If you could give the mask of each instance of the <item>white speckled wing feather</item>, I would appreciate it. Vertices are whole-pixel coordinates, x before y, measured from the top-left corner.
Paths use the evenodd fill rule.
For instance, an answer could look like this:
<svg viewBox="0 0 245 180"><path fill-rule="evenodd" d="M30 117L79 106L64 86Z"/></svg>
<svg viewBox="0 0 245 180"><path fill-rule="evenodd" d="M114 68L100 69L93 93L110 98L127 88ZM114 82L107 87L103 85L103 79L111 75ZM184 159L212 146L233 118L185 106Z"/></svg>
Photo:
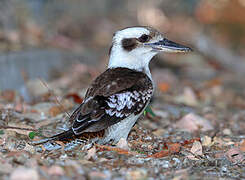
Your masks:
<svg viewBox="0 0 245 180"><path fill-rule="evenodd" d="M132 115L137 115L141 113L150 100L153 92L153 86L151 80L147 75L142 72L137 71L124 68L117 68L113 69L109 69L96 79L88 90L84 102L75 112L72 116L74 120L72 128L74 133L78 135L85 132L96 132L107 128L115 124Z"/></svg>

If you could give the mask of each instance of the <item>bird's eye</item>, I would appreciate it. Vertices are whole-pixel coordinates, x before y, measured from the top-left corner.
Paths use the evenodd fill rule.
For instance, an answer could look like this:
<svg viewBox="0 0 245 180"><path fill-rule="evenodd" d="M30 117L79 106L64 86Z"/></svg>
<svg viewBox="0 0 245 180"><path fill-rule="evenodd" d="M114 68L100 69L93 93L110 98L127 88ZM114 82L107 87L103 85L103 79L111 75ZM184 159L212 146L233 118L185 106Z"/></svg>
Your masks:
<svg viewBox="0 0 245 180"><path fill-rule="evenodd" d="M138 38L138 41L143 43L149 41L151 37L149 35L143 34L142 36Z"/></svg>

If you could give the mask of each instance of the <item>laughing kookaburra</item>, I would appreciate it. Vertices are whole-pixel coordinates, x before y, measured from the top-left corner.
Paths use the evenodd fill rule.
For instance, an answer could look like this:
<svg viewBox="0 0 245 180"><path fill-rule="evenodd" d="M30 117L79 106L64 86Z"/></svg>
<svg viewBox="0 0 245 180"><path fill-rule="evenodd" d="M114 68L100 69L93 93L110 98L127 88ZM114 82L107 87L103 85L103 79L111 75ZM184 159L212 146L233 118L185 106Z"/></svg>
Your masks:
<svg viewBox="0 0 245 180"><path fill-rule="evenodd" d="M149 63L154 56L160 52L184 52L191 51L191 49L182 45L173 42L166 39L163 35L153 28L147 27L130 27L118 31L114 34L110 51L109 63L107 70L97 77L91 84L86 93L83 103L75 110L70 118L73 122L72 127L67 131L47 139L47 141L52 140L57 140L64 141L76 137L83 137L96 138L99 143L107 143L109 142L116 143L122 138L128 139L127 138L130 131L149 103L152 96L154 88L153 87L152 77L149 68Z"/></svg>

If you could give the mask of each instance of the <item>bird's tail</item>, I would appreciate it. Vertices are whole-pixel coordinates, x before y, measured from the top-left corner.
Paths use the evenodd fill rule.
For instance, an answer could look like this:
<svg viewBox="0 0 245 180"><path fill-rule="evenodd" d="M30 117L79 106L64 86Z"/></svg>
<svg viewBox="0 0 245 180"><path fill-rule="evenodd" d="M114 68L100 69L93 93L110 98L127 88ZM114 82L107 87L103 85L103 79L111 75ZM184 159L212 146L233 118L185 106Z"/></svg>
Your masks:
<svg viewBox="0 0 245 180"><path fill-rule="evenodd" d="M37 145L45 143L51 141L68 141L72 139L75 135L72 130L73 129L70 129L68 130L58 134L51 137L46 138L41 140L32 142L31 144L33 145Z"/></svg>

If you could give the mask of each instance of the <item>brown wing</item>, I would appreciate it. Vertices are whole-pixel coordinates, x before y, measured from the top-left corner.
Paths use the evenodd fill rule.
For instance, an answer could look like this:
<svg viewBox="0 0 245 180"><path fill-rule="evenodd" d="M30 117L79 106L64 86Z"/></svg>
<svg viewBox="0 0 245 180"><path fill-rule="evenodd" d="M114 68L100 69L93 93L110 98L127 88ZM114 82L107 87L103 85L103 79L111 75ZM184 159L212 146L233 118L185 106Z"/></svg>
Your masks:
<svg viewBox="0 0 245 180"><path fill-rule="evenodd" d="M141 72L136 71L125 68L117 68L113 69L109 69L103 73L94 81L88 90L84 102L76 109L71 117L73 120L73 124L72 128L74 133L78 135L85 132L96 132L106 128L118 122L132 114L139 114L144 108L150 99L153 91L152 83L148 76Z"/></svg>

